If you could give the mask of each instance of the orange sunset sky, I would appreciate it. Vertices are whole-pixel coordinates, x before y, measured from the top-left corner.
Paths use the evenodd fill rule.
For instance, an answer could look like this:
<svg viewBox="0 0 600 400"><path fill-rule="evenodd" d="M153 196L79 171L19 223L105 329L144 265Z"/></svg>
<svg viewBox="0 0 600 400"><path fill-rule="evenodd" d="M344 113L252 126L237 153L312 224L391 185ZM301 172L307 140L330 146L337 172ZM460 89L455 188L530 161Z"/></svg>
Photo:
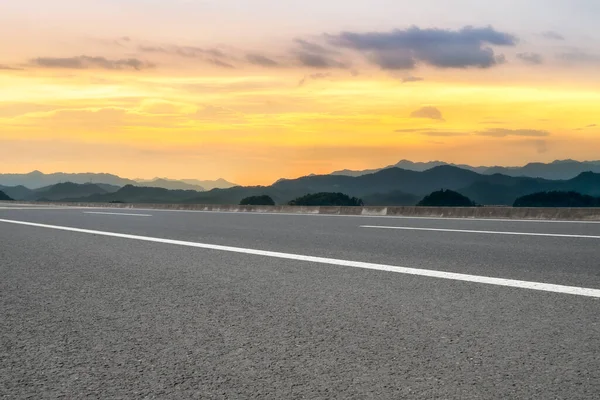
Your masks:
<svg viewBox="0 0 600 400"><path fill-rule="evenodd" d="M596 27L600 12L598 0L542 0L487 2L476 0L367 1L183 0L26 0L0 3L0 147L2 154L0 173L47 172L107 172L130 178L223 178L241 184L269 184L279 178L344 169L380 168L406 158L415 161L439 160L477 165L521 165L528 162L570 158L582 160L600 159L600 32Z"/></svg>

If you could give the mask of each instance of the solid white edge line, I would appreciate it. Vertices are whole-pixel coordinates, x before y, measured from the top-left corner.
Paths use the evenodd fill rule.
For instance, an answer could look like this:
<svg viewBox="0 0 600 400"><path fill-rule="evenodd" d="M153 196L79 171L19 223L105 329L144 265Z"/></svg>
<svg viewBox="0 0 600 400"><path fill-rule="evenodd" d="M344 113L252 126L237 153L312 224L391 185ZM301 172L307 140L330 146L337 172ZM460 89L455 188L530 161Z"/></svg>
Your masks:
<svg viewBox="0 0 600 400"><path fill-rule="evenodd" d="M504 235L529 236L548 237L575 238L600 239L600 236L589 235L569 234L540 233L518 232L497 231L479 230L465 230L457 229L435 228L407 227L389 226L361 225L361 228L375 229L394 230L424 231L442 232L461 233L489 234Z"/></svg>
<svg viewBox="0 0 600 400"><path fill-rule="evenodd" d="M148 217L152 217L152 215L148 214L134 214L130 213L106 212L83 212L84 214L103 215L108 215L125 216L129 216Z"/></svg>
<svg viewBox="0 0 600 400"><path fill-rule="evenodd" d="M183 246L268 257L316 263L365 269L392 272L410 275L476 283L540 291L574 295L595 298L600 298L600 289L587 288L509 279L480 276L449 272L402 267L364 262L344 260L261 250L209 244L144 236L59 226L12 220L0 219L0 222L65 231L112 237Z"/></svg>

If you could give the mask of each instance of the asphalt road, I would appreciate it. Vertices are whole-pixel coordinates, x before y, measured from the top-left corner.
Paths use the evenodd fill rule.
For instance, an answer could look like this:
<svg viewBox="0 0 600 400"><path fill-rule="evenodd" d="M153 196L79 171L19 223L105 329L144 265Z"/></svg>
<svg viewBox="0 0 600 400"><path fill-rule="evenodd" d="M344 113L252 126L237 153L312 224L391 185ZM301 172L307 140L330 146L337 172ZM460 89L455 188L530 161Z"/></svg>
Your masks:
<svg viewBox="0 0 600 400"><path fill-rule="evenodd" d="M149 398L396 399L400 398L431 399L596 399L600 397L600 298L527 289L452 279L453 273L600 290L600 223L572 223L234 214L137 210L59 209L23 207L0 208L0 398ZM411 268L449 275L439 278L315 262L311 257ZM13 224L2 220L42 224L46 227ZM192 247L188 242L204 244L210 248ZM78 228L79 232L61 230L56 227Z"/></svg>

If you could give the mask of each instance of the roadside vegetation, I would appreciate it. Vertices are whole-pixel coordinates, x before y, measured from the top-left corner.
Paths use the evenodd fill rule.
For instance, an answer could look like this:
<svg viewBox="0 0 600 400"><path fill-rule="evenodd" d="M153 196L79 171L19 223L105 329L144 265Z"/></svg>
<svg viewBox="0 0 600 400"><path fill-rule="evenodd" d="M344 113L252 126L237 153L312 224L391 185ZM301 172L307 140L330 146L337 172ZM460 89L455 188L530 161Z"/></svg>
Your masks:
<svg viewBox="0 0 600 400"><path fill-rule="evenodd" d="M600 197L595 197L572 191L567 192L561 191L550 191L548 192L540 192L520 197L515 202L513 206L516 207L595 207L600 207Z"/></svg>
<svg viewBox="0 0 600 400"><path fill-rule="evenodd" d="M328 193L325 192L321 193L309 194L290 201L288 204L292 206L363 206L364 204L362 200L358 198L349 196L342 193Z"/></svg>
<svg viewBox="0 0 600 400"><path fill-rule="evenodd" d="M450 190L441 190L432 193L421 200L416 206L423 207L475 207L476 203L467 197L457 192Z"/></svg>
<svg viewBox="0 0 600 400"><path fill-rule="evenodd" d="M239 204L243 206L249 205L254 206L274 206L275 202L270 196L266 195L262 195L258 196L253 196L247 197L241 200Z"/></svg>

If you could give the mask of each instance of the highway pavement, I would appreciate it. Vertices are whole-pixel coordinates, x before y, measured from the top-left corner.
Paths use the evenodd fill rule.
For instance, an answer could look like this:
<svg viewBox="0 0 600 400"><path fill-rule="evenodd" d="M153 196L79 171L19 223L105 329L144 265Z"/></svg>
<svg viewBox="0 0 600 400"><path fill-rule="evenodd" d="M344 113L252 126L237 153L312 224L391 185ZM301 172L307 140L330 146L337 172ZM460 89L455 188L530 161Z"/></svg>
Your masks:
<svg viewBox="0 0 600 400"><path fill-rule="evenodd" d="M0 215L0 398L14 398L289 399L432 399L596 399L600 397L600 223L535 221L508 221L192 212L134 209L93 209L9 206L1 204Z"/></svg>

